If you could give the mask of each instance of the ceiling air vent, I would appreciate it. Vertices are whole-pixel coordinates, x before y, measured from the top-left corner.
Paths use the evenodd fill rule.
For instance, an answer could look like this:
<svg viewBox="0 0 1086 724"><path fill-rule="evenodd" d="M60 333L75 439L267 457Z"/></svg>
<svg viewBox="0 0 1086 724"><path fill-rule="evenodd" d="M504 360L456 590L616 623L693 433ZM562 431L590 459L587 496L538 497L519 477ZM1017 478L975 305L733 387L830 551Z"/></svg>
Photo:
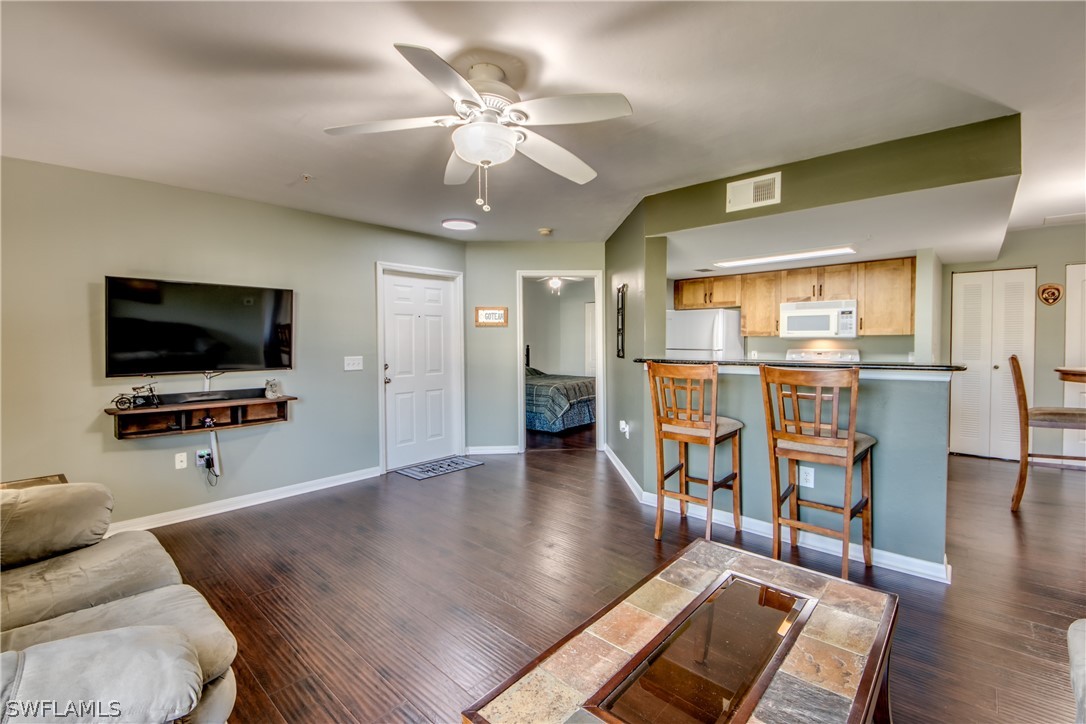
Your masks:
<svg viewBox="0 0 1086 724"><path fill-rule="evenodd" d="M746 179L727 184L726 191L726 213L780 203L780 192L781 172L777 172L770 174Z"/></svg>
<svg viewBox="0 0 1086 724"><path fill-rule="evenodd" d="M712 273L717 271L716 269L708 268L700 268L694 270L695 272L708 273Z"/></svg>

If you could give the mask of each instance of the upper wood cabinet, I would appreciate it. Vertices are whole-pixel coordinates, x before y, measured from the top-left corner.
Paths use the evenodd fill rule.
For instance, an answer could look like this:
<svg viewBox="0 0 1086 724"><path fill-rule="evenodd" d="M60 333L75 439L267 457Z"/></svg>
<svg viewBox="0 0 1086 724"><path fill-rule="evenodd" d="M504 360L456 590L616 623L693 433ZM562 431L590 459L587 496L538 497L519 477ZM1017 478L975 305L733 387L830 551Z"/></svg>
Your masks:
<svg viewBox="0 0 1086 724"><path fill-rule="evenodd" d="M779 332L780 284L781 272L767 272L741 275L741 297L742 301L741 320L742 336L777 336Z"/></svg>
<svg viewBox="0 0 1086 724"><path fill-rule="evenodd" d="M676 310L732 307L740 305L740 284L738 275L727 276L676 280L674 287L674 306Z"/></svg>
<svg viewBox="0 0 1086 724"><path fill-rule="evenodd" d="M781 302L827 301L857 299L857 264L843 264L839 265L784 270L780 272Z"/></svg>
<svg viewBox="0 0 1086 724"><path fill-rule="evenodd" d="M858 288L859 336L887 335L910 335L914 333L915 282L913 257L859 263Z"/></svg>

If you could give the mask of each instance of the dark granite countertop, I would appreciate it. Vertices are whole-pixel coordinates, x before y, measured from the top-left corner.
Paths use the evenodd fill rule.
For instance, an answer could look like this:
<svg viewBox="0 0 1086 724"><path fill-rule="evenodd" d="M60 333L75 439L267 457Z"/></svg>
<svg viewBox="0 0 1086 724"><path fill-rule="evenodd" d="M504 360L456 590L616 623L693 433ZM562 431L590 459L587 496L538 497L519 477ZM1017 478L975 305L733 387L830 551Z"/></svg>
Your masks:
<svg viewBox="0 0 1086 724"><path fill-rule="evenodd" d="M894 362L863 362L852 364L847 363L829 362L793 361L769 359L737 359L731 360L716 361L719 366L758 366L762 364L779 367L814 368L841 367L857 367L863 370L896 370L921 372L926 371L949 372L965 371L966 367L958 365L948 365L926 364ZM705 363L705 360L689 360L658 358L635 358L634 362L640 364L651 361L660 363L687 364Z"/></svg>

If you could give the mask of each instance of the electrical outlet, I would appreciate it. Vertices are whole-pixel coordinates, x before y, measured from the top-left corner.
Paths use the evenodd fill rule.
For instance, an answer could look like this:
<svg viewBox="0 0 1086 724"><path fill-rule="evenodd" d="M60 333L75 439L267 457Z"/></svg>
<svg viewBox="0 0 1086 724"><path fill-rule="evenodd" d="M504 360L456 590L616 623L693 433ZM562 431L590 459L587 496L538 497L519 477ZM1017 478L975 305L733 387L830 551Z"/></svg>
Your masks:
<svg viewBox="0 0 1086 724"><path fill-rule="evenodd" d="M187 459L187 453L183 452L175 454L175 469L179 470L186 468L188 464Z"/></svg>
<svg viewBox="0 0 1086 724"><path fill-rule="evenodd" d="M195 451L195 464L198 469L209 469L213 466L211 452L209 449L204 449Z"/></svg>
<svg viewBox="0 0 1086 724"><path fill-rule="evenodd" d="M802 487L807 487L814 488L814 469L810 467L799 466L799 485Z"/></svg>
<svg viewBox="0 0 1086 724"><path fill-rule="evenodd" d="M363 370L363 356L344 356L344 371L356 371Z"/></svg>

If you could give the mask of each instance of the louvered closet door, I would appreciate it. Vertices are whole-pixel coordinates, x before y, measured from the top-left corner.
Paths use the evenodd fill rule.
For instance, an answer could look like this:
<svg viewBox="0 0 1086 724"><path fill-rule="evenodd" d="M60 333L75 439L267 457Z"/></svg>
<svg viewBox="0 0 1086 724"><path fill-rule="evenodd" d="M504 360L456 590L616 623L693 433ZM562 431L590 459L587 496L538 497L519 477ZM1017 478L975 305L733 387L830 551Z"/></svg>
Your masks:
<svg viewBox="0 0 1086 724"><path fill-rule="evenodd" d="M1028 400L1033 401L1035 325L1035 305L1033 299L1036 273L1032 268L1002 271L954 274L952 289L952 363L966 365L967 371L954 373L951 385L951 452L1015 460L1019 457L1018 416L1008 357L1017 355L1022 366Z"/></svg>
<svg viewBox="0 0 1086 724"><path fill-rule="evenodd" d="M953 373L951 384L951 422L950 451L958 453L982 456L988 456L990 431L991 353L991 321L992 272L953 274L952 293L952 325L951 358L952 364L966 366L966 371Z"/></svg>

